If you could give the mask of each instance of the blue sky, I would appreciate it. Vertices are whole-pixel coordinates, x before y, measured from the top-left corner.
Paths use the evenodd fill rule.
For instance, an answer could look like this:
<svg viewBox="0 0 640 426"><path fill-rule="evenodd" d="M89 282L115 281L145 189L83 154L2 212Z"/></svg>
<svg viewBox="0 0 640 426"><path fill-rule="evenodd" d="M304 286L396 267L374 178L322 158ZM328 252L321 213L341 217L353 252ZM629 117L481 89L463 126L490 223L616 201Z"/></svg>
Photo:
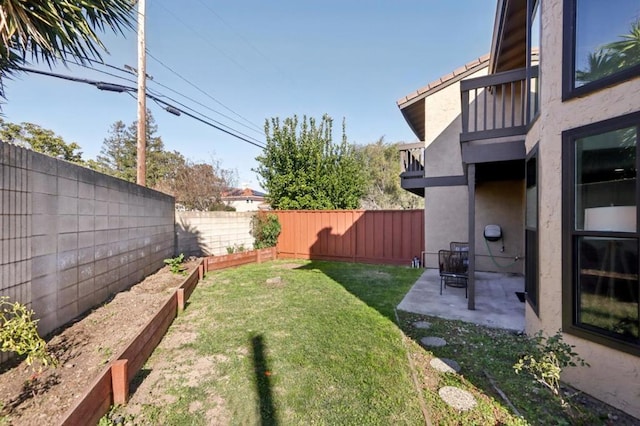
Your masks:
<svg viewBox="0 0 640 426"><path fill-rule="evenodd" d="M396 100L489 51L496 4L495 0L452 1L448 0L327 0L320 2L282 0L276 1L242 0L219 2L204 0L147 0L147 49L155 59L147 56L147 73L153 77L147 87L157 93L166 95L236 130L264 142L263 126L266 118L299 115L318 117L327 112L334 120L334 140L339 141L342 118L346 119L348 140L358 144L372 143L382 137L389 142L416 140L396 106ZM128 124L136 120L136 100L124 93L101 92L92 86L31 74L22 74L4 82L7 100L2 107L5 121L36 123L81 146L84 158L96 158L112 124L119 119ZM177 117L164 111L152 101L148 101L166 148L178 151L195 162L219 160L223 168L237 170L240 182L258 188L258 182L253 172L260 149L236 139L186 116ZM102 39L110 52L102 57L105 63L116 67L137 66L136 34L134 29L123 36L104 35ZM94 68L134 80L128 81L80 67L59 65L50 71L74 76L135 86L135 76L99 65ZM198 105L181 94L204 105Z"/></svg>

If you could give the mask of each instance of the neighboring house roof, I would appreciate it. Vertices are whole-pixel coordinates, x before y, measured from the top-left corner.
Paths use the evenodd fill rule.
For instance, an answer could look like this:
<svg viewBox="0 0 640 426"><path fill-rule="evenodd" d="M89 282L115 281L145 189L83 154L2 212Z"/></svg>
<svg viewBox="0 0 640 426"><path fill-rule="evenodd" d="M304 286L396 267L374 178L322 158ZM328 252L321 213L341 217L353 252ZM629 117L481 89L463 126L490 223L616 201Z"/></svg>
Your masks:
<svg viewBox="0 0 640 426"><path fill-rule="evenodd" d="M222 194L222 199L224 200L252 198L254 199L258 198L265 199L266 194L262 192L248 188L241 189L239 188L234 188Z"/></svg>
<svg viewBox="0 0 640 426"><path fill-rule="evenodd" d="M425 121L424 98L443 89L488 66L490 58L488 53L468 63L448 74L434 81L412 93L398 100L397 104L410 127L419 140L424 140Z"/></svg>

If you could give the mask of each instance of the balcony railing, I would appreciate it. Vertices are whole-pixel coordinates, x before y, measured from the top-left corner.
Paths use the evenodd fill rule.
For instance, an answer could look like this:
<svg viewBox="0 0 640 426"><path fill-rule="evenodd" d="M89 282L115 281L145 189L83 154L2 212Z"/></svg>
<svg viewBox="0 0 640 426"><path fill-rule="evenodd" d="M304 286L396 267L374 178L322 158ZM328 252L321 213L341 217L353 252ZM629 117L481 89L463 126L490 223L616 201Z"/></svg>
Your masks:
<svg viewBox="0 0 640 426"><path fill-rule="evenodd" d="M424 160L425 147L423 143L417 143L413 144L400 145L400 158L401 174L406 177L420 176L421 178L424 174L424 170L425 158Z"/></svg>
<svg viewBox="0 0 640 426"><path fill-rule="evenodd" d="M519 69L461 81L462 123L462 132L460 140L464 142L475 140L497 138L525 134L532 117L538 112L538 67L531 67L531 75L527 76L526 69ZM527 80L530 76L531 86L527 89Z"/></svg>

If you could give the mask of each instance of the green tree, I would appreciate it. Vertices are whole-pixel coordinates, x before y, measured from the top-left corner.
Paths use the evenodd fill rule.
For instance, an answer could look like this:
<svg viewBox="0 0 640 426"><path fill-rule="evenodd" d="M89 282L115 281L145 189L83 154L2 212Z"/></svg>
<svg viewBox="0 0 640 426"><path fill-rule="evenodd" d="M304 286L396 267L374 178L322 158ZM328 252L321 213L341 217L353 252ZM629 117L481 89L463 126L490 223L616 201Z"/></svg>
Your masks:
<svg viewBox="0 0 640 426"><path fill-rule="evenodd" d="M29 148L33 150L56 158L78 163L82 163L82 152L79 151L81 147L74 142L70 143L65 142L62 137L58 136L51 130L45 129L38 125L31 123L25 122L18 124L7 122L0 118L0 140L6 142Z"/></svg>
<svg viewBox="0 0 640 426"><path fill-rule="evenodd" d="M366 172L368 187L361 200L362 207L366 209L415 209L423 206L423 198L402 189L399 176L401 172L399 157L399 143L386 143L383 137L374 143L355 147L363 168Z"/></svg>
<svg viewBox="0 0 640 426"><path fill-rule="evenodd" d="M194 163L190 161L186 161L181 164L175 166L173 175L161 179L154 188L158 190L169 194L175 197L177 203L184 205L189 210L207 211L218 210L228 210L227 206L221 200L222 194L230 188L235 182L235 172L228 170L222 169L219 162L213 161L209 164L205 163Z"/></svg>
<svg viewBox="0 0 640 426"><path fill-rule="evenodd" d="M73 58L83 63L88 59L101 59L100 51L105 49L96 32L108 29L121 33L126 28L130 28L135 21L132 9L135 3L130 0L3 0L0 4L0 85L3 78L15 72L27 62L27 53L36 62L45 62L50 65L58 61L65 62L68 58Z"/></svg>
<svg viewBox="0 0 640 426"><path fill-rule="evenodd" d="M301 123L297 116L283 119L275 118L265 121L265 130L267 145L262 155L256 158L259 164L255 170L258 175L260 184L267 190L269 203L275 209L351 209L359 207L359 201L366 188L365 176L352 145L347 142L344 121L342 131L342 141L336 145L332 141L332 120L328 115L324 115L318 124L315 119L304 116Z"/></svg>
<svg viewBox="0 0 640 426"><path fill-rule="evenodd" d="M108 137L104 139L100 154L95 160L87 163L92 169L132 182L136 182L137 144L137 121L128 126L121 121L117 121L111 127ZM182 155L176 151L170 152L164 150L164 144L160 136L156 136L157 126L151 113L147 110L146 145L146 182L149 187L153 187L162 180L171 179L180 166L184 165L186 161Z"/></svg>

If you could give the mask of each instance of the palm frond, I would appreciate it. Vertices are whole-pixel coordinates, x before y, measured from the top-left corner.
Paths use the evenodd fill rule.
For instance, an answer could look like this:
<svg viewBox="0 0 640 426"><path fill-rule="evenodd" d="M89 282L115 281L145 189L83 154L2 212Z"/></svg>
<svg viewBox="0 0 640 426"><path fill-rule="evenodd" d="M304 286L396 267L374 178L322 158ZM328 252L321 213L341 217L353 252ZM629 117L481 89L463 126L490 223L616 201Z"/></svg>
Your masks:
<svg viewBox="0 0 640 426"><path fill-rule="evenodd" d="M134 3L130 0L3 0L0 5L0 79L15 72L17 68L24 64L28 54L34 62L46 62L49 66L59 60L63 62L72 58L84 64L90 59L100 60L105 47L96 33L108 30L123 34L125 29L132 28L135 21L133 11Z"/></svg>

